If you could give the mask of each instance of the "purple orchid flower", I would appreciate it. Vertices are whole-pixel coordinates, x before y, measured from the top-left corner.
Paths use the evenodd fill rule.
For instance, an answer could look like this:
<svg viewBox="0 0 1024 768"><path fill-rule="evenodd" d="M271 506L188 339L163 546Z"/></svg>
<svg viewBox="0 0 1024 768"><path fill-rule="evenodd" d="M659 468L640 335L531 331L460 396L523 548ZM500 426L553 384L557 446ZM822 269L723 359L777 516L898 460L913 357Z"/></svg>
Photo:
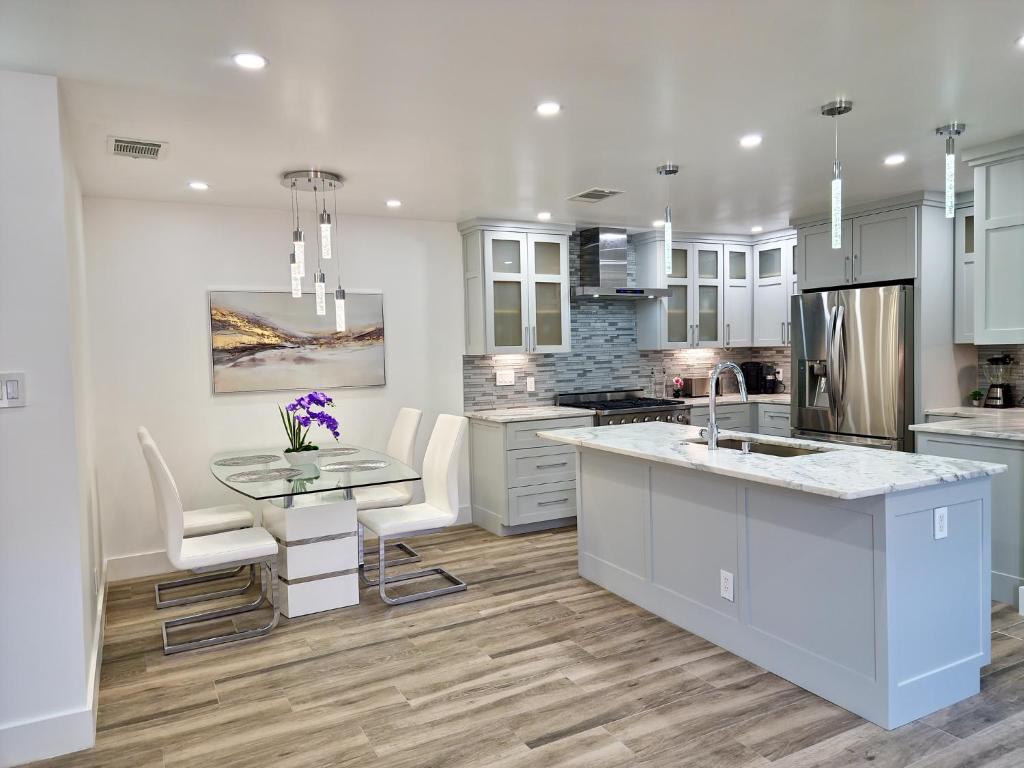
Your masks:
<svg viewBox="0 0 1024 768"><path fill-rule="evenodd" d="M336 440L340 437L340 429L338 420L322 409L334 405L333 399L321 392L313 391L278 409L289 438L289 452L315 450L316 446L307 440L308 429L314 422L331 433Z"/></svg>

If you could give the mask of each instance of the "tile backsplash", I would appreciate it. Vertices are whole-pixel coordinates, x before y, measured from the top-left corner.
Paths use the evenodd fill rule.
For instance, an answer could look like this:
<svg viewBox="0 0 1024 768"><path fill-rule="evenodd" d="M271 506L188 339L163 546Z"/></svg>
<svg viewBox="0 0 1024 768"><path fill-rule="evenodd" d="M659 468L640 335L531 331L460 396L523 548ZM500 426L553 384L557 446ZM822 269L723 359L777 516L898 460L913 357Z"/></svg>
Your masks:
<svg viewBox="0 0 1024 768"><path fill-rule="evenodd" d="M571 351L563 354L531 354L464 356L464 407L468 411L504 406L550 404L557 393L642 388L651 391L653 369L658 380L670 381L674 375L689 376L706 375L722 358L738 362L757 360L776 364L785 383L789 378L789 348L686 349L661 352L640 351L637 345L635 301L613 299L572 298L571 302ZM578 283L579 244L577 236L572 236L569 245L571 283L574 288ZM496 386L497 369L511 369L515 374L515 385ZM631 280L635 274L635 254L630 243L627 249L627 271ZM736 391L735 378L728 376L722 380L725 391ZM535 392L525 391L529 375L535 378Z"/></svg>

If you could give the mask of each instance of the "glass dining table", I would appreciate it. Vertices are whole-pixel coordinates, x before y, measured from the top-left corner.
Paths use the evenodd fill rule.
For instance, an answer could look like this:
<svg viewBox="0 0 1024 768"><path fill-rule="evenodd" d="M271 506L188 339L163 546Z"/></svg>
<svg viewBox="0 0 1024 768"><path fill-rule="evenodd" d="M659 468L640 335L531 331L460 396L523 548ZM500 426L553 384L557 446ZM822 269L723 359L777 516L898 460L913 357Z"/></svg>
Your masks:
<svg viewBox="0 0 1024 768"><path fill-rule="evenodd" d="M322 450L307 463L291 466L280 449L233 451L215 454L210 461L210 469L216 479L231 490L249 499L261 502L261 524L278 542L278 596L281 612L289 618L358 604L358 572L361 534L356 518L358 490L362 488L415 482L421 478L417 470L383 453L355 445L339 443Z"/></svg>

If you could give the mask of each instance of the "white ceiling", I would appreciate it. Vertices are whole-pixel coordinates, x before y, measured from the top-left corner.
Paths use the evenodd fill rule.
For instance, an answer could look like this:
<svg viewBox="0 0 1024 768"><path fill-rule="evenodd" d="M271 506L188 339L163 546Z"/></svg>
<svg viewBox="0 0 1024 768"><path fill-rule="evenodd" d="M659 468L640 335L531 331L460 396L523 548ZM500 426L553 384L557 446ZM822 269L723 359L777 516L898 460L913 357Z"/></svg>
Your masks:
<svg viewBox="0 0 1024 768"><path fill-rule="evenodd" d="M84 190L90 195L288 208L288 196L276 179L283 170L310 165L342 172L349 180L337 201L342 212L446 220L482 215L528 218L545 209L558 220L646 226L663 207L665 188L653 168L668 159L682 165L671 190L676 229L744 232L756 224L770 230L827 207L832 151L832 124L819 114L819 105L842 94L856 104L840 124L846 200L851 204L917 190L942 188L942 142L932 130L954 119L968 122L962 148L1024 131L1024 50L1014 43L1024 32L1024 2L1013 0L378 0L315 2L309 0L0 0L0 67L59 75ZM107 134L169 141L167 160L156 162L107 156ZM565 198L593 185L623 189L625 195L596 205L567 203ZM241 71L229 59L238 51L257 51L271 60L263 72ZM560 116L541 119L533 108L545 98L562 102ZM741 150L737 138L748 132L764 133L760 149ZM904 166L883 167L882 158L893 151L908 155ZM191 178L210 182L208 193L186 189ZM970 189L969 173L961 164L957 188ZM398 212L383 207L389 196L404 201Z"/></svg>

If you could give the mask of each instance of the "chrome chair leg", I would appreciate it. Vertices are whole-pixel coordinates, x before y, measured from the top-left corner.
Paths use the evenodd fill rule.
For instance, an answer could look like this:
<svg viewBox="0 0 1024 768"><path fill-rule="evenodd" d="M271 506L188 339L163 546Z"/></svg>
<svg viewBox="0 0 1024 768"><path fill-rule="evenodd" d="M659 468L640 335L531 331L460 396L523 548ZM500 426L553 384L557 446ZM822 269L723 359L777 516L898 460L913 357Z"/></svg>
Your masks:
<svg viewBox="0 0 1024 768"><path fill-rule="evenodd" d="M269 634L277 625L280 615L279 609L277 567L276 558L258 563L266 572L265 577L261 577L261 588L259 597L254 601L240 605L191 615L169 620L162 624L163 650L166 655L232 642L244 640ZM272 605L272 616L268 623L264 626L173 644L168 641L168 629L214 620L258 610L267 605Z"/></svg>
<svg viewBox="0 0 1024 768"><path fill-rule="evenodd" d="M364 580L369 584L378 586L379 593L382 600L389 605L399 605L467 590L467 584L441 567L433 567L387 577L386 570L391 563L385 560L385 537L381 536L378 539L380 570L380 575L376 582L372 582L363 574ZM427 577L429 576L439 576L450 582L451 586L422 591L394 598L386 593L386 585ZM359 572L364 573L362 567Z"/></svg>
<svg viewBox="0 0 1024 768"><path fill-rule="evenodd" d="M243 565L231 570L213 572L155 584L154 588L156 607L158 609L207 601L246 593L255 584L255 563L249 566L249 578L245 586L212 592L173 598L166 598L161 596L161 592L182 587L222 580L233 577L241 573L247 567Z"/></svg>
<svg viewBox="0 0 1024 768"><path fill-rule="evenodd" d="M387 567L418 562L422 560L421 555L409 545L402 541L390 542L393 548L403 552L404 556L386 560ZM379 562L366 563L365 559L364 536L364 527L360 524L358 528L358 563L363 571L374 571L379 569ZM374 581L367 584L377 584Z"/></svg>

